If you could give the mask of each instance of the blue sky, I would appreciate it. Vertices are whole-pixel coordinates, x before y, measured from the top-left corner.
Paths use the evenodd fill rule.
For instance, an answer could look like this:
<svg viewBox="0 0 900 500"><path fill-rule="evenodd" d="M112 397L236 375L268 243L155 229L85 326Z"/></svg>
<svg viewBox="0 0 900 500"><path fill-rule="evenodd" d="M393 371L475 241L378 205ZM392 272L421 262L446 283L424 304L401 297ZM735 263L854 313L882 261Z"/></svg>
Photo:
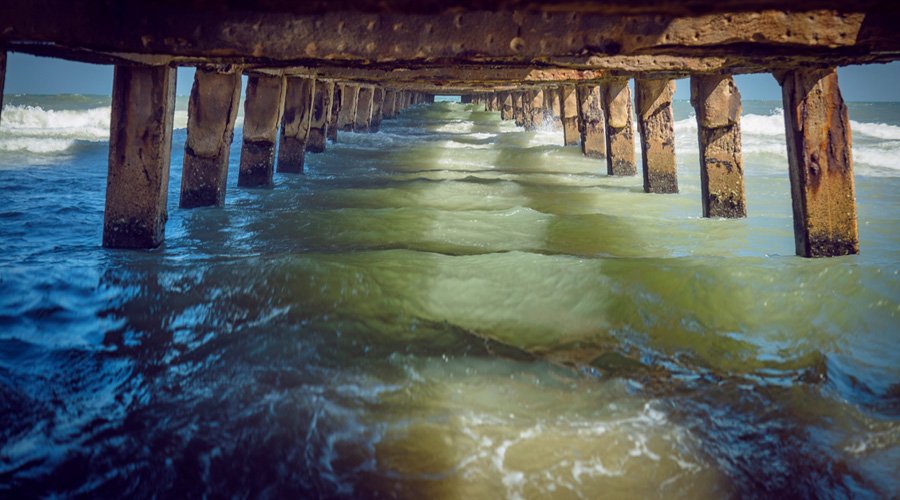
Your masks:
<svg viewBox="0 0 900 500"><path fill-rule="evenodd" d="M5 89L6 94L53 94L64 93L109 95L111 91L112 67L30 56L25 54L9 53ZM839 78L844 99L848 101L900 101L900 89L897 84L900 79L900 61L889 64L845 67L839 69ZM767 74L741 75L736 77L743 99L781 99L780 88L772 76ZM179 68L177 95L189 95L193 78L193 68ZM679 82L675 98L689 99L689 89L685 82Z"/></svg>

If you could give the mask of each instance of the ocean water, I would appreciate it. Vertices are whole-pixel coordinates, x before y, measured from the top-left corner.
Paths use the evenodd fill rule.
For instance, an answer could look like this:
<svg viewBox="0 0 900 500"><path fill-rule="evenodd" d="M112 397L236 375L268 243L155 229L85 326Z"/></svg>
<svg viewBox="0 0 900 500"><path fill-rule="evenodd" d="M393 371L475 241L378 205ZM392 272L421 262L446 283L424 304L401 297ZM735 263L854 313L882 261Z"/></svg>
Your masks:
<svg viewBox="0 0 900 500"><path fill-rule="evenodd" d="M688 102L676 102L679 195L643 194L640 177L609 178L603 162L583 158L578 147L563 147L560 130L523 131L476 106L445 102L411 108L373 134L342 133L324 154L308 155L306 175L277 175L274 190L236 188L241 129L236 130L224 209L177 209L187 105L181 98L176 112L166 244L153 252L100 248L108 145L109 97L71 96L6 96L0 136L0 496L162 496L475 498L778 497L900 497L900 103L850 103L862 254L814 261L795 257L781 103L746 100L742 122L749 218L713 221L701 218L696 128Z"/></svg>

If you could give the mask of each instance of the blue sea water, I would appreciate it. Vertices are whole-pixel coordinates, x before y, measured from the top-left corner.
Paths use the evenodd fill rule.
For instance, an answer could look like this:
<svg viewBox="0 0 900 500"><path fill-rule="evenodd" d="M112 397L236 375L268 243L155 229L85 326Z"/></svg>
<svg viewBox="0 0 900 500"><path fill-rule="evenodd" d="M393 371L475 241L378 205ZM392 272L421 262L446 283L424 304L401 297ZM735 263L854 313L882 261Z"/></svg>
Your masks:
<svg viewBox="0 0 900 500"><path fill-rule="evenodd" d="M167 496L548 497L899 496L900 455L900 103L850 103L862 254L814 261L795 257L781 103L746 100L742 124L749 217L741 221L701 218L696 126L688 102L675 103L680 194L645 195L639 178L609 178L603 162L582 157L577 147L564 147L559 130L524 131L475 106L445 102L411 108L373 134L342 133L324 154L308 155L306 175L277 175L274 189L237 189L241 116L232 147L226 207L182 211L177 206L187 115L185 98L176 107L166 244L150 252L101 249L110 101L106 96L22 96L6 96L0 133L0 496Z"/></svg>

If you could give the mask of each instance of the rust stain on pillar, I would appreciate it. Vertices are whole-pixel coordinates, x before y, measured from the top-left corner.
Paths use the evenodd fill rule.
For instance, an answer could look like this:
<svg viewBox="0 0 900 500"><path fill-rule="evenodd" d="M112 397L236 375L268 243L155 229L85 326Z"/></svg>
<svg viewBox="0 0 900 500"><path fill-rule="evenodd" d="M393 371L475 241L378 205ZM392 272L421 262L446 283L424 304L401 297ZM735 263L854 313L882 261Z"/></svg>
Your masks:
<svg viewBox="0 0 900 500"><path fill-rule="evenodd" d="M632 100L627 78L614 78L603 81L601 88L603 111L606 121L607 153L607 175L624 176L636 175L636 169L632 114Z"/></svg>
<svg viewBox="0 0 900 500"><path fill-rule="evenodd" d="M731 75L692 75L691 80L691 101L696 113L701 163L700 167L703 217L741 218L746 216L746 205L743 175L743 163L741 147L740 118L742 108L740 94Z"/></svg>
<svg viewBox="0 0 900 500"><path fill-rule="evenodd" d="M606 156L605 121L601 103L600 86L591 84L577 86L578 109L582 151L585 156L593 158L602 158Z"/></svg>
<svg viewBox="0 0 900 500"><path fill-rule="evenodd" d="M565 145L578 145L580 138L578 123L578 100L575 85L563 85L560 90L561 94L561 116L563 131Z"/></svg>
<svg viewBox="0 0 900 500"><path fill-rule="evenodd" d="M234 124L240 100L241 76L239 71L218 72L214 69L197 68L189 102L187 136L185 145L181 187L180 208L189 208L224 205L230 148L233 138Z"/></svg>
<svg viewBox="0 0 900 500"><path fill-rule="evenodd" d="M326 147L326 140L329 123L331 119L332 103L334 91L334 83L318 80L315 84L309 130L306 148L306 152L317 153L325 152Z"/></svg>
<svg viewBox="0 0 900 500"><path fill-rule="evenodd" d="M114 73L112 98L108 172L103 234L103 246L113 248L152 248L162 244L167 216L166 206L175 100L176 69L168 66L116 66Z"/></svg>
<svg viewBox="0 0 900 500"><path fill-rule="evenodd" d="M272 186L277 135L282 118L286 85L285 78L280 76L268 76L250 75L248 79L244 107L243 141L241 153L238 186L245 187Z"/></svg>
<svg viewBox="0 0 900 500"><path fill-rule="evenodd" d="M369 86L365 86L359 88L356 113L354 124L354 130L358 132L366 132L370 131L371 120L373 108L373 104L374 88Z"/></svg>
<svg viewBox="0 0 900 500"><path fill-rule="evenodd" d="M636 79L635 84L635 100L637 108L638 128L640 136L642 153L642 165L644 181L644 191L648 193L678 193L674 132L674 117L672 103L675 90L675 80L661 79Z"/></svg>
<svg viewBox="0 0 900 500"><path fill-rule="evenodd" d="M333 142L337 142L338 121L341 105L342 86L334 83L331 101L331 108L328 125L326 131L327 138Z"/></svg>
<svg viewBox="0 0 900 500"><path fill-rule="evenodd" d="M375 87L373 95L372 113L370 123L369 130L372 132L378 132L383 116L384 93L384 89L380 87Z"/></svg>
<svg viewBox="0 0 900 500"><path fill-rule="evenodd" d="M840 92L836 69L800 69L788 71L775 75L782 86L792 198L796 254L807 257L826 257L859 253L859 244L851 146L852 139L848 111Z"/></svg>
<svg viewBox="0 0 900 500"><path fill-rule="evenodd" d="M359 87L354 85L345 85L341 87L341 101L337 125L340 130L348 131L352 131L355 122L357 110L357 102L359 91Z"/></svg>
<svg viewBox="0 0 900 500"><path fill-rule="evenodd" d="M312 112L312 103L315 86L315 80L307 78L288 78L285 96L285 103L278 151L277 166L277 171L284 173L303 173L306 146Z"/></svg>

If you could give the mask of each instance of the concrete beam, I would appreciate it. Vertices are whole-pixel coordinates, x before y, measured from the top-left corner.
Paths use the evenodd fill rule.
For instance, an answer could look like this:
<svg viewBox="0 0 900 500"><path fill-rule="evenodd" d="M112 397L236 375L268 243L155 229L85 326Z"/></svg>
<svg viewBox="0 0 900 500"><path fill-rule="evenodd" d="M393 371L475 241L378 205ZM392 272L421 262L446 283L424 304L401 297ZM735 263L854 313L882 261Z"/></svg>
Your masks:
<svg viewBox="0 0 900 500"><path fill-rule="evenodd" d="M286 79L282 76L249 75L244 105L243 140L239 168L238 187L263 187L272 185L277 137L283 114L286 86Z"/></svg>
<svg viewBox="0 0 900 500"><path fill-rule="evenodd" d="M234 125L239 106L241 86L241 72L235 69L221 72L214 69L197 68L191 92L188 110L188 124L183 163L180 202L180 208L191 208L224 205L230 152L233 136Z"/></svg>
<svg viewBox="0 0 900 500"><path fill-rule="evenodd" d="M836 69L796 70L776 75L782 86L794 220L796 254L806 257L826 257L859 253L859 244L851 146L851 131L847 108L841 96Z"/></svg>
<svg viewBox="0 0 900 500"><path fill-rule="evenodd" d="M337 142L338 118L340 113L342 100L342 85L335 83L333 86L333 92L331 100L331 109L329 117L329 122L326 131L327 139L333 142Z"/></svg>
<svg viewBox="0 0 900 500"><path fill-rule="evenodd" d="M304 78L287 78L284 109L279 144L277 162L277 172L303 174L306 147L312 114L312 104L315 87L315 80Z"/></svg>
<svg viewBox="0 0 900 500"><path fill-rule="evenodd" d="M695 109L698 126L698 140L700 149L702 204L704 217L740 218L746 216L746 204L743 175L743 161L741 147L740 120L742 107L740 94L731 75L696 75L691 77L691 102Z"/></svg>
<svg viewBox="0 0 900 500"><path fill-rule="evenodd" d="M175 103L176 71L172 66L115 67L113 82L108 172L102 246L112 248L155 248L163 242L167 212L167 195Z"/></svg>
<svg viewBox="0 0 900 500"><path fill-rule="evenodd" d="M675 151L674 120L672 101L675 90L674 80L658 79L637 79L635 83L635 99L637 110L638 128L641 142L644 191L648 193L678 193Z"/></svg>
<svg viewBox="0 0 900 500"><path fill-rule="evenodd" d="M357 104L360 87L356 85L341 85L341 103L339 112L337 125L340 130L347 131L353 131L357 112Z"/></svg>
<svg viewBox="0 0 900 500"><path fill-rule="evenodd" d="M368 132L370 131L373 108L374 88L369 86L361 86L359 90L358 97L356 115L354 123L354 130L358 132Z"/></svg>
<svg viewBox="0 0 900 500"><path fill-rule="evenodd" d="M593 158L602 158L606 156L605 118L602 109L600 90L598 85L581 85L577 87L578 109L582 152L585 156Z"/></svg>
<svg viewBox="0 0 900 500"><path fill-rule="evenodd" d="M328 125L331 118L332 102L334 91L334 83L327 81L316 81L315 83L309 129L306 146L306 151L312 153L320 153L325 151L326 145L326 138L328 130Z"/></svg>
<svg viewBox="0 0 900 500"><path fill-rule="evenodd" d="M580 139L580 135L578 129L578 100L575 85L564 85L560 87L561 118L565 145L578 145Z"/></svg>
<svg viewBox="0 0 900 500"><path fill-rule="evenodd" d="M601 91L604 115L606 120L607 156L607 175L624 176L636 175L636 169L632 115L632 100L627 78L615 78L604 81L601 85Z"/></svg>

